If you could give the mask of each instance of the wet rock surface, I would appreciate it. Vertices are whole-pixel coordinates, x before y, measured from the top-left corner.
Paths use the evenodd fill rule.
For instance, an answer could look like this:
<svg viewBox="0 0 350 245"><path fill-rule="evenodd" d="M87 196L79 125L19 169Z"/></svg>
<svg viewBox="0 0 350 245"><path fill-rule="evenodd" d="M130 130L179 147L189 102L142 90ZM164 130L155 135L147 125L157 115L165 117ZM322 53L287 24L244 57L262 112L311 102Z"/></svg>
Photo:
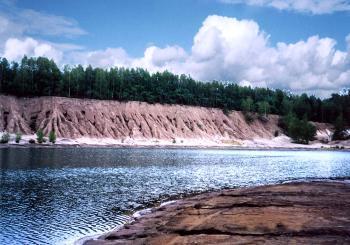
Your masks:
<svg viewBox="0 0 350 245"><path fill-rule="evenodd" d="M97 239L84 242L88 245L105 244L247 244L350 244L350 184L338 181L318 181L316 182L305 182L236 189L204 194L178 201L163 207L154 208L151 213L137 219L123 228L106 234Z"/></svg>

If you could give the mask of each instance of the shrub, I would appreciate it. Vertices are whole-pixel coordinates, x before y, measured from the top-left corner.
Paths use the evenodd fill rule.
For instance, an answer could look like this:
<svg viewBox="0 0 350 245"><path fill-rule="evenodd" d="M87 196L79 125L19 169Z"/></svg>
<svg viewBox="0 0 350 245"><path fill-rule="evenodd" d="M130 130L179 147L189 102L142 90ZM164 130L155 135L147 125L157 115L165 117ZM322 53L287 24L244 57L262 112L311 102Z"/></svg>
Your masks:
<svg viewBox="0 0 350 245"><path fill-rule="evenodd" d="M44 142L44 134L42 130L40 129L39 129L36 134L37 136L37 142L40 144Z"/></svg>
<svg viewBox="0 0 350 245"><path fill-rule="evenodd" d="M279 124L281 127L282 125L285 132L288 136L292 138L295 143L306 144L308 144L311 139L312 141L316 133L316 128L314 125L307 121L306 116L305 118L301 120L297 118L294 114L289 114L283 118Z"/></svg>
<svg viewBox="0 0 350 245"><path fill-rule="evenodd" d="M49 134L49 142L53 143L53 145L56 141L56 135L54 131L51 131Z"/></svg>
<svg viewBox="0 0 350 245"><path fill-rule="evenodd" d="M344 119L342 114L340 114L337 118L334 123L334 132L332 136L332 140L345 140L349 139L349 137L346 132L345 123Z"/></svg>
<svg viewBox="0 0 350 245"><path fill-rule="evenodd" d="M278 137L279 135L279 131L277 129L274 133L274 137Z"/></svg>
<svg viewBox="0 0 350 245"><path fill-rule="evenodd" d="M225 106L222 110L225 115L228 116L229 116L230 112L230 110Z"/></svg>
<svg viewBox="0 0 350 245"><path fill-rule="evenodd" d="M30 139L29 142L31 144L35 144L35 140L34 139Z"/></svg>
<svg viewBox="0 0 350 245"><path fill-rule="evenodd" d="M3 144L5 144L9 142L10 138L10 137L9 133L5 132L2 134L1 140L0 138L0 143Z"/></svg>
<svg viewBox="0 0 350 245"><path fill-rule="evenodd" d="M23 135L19 132L16 133L15 142L18 143L21 141L22 136Z"/></svg>
<svg viewBox="0 0 350 245"><path fill-rule="evenodd" d="M176 143L176 139L173 139L172 143L175 144Z"/></svg>

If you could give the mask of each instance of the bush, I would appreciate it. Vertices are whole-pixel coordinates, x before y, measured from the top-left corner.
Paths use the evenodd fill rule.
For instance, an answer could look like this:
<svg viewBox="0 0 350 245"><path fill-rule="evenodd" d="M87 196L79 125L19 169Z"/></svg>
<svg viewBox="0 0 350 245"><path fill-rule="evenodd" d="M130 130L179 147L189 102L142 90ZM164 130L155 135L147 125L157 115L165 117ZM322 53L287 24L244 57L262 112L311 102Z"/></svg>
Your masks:
<svg viewBox="0 0 350 245"><path fill-rule="evenodd" d="M172 143L175 144L176 143L176 139L173 139Z"/></svg>
<svg viewBox="0 0 350 245"><path fill-rule="evenodd" d="M22 136L23 135L19 132L16 133L15 142L18 143L21 141Z"/></svg>
<svg viewBox="0 0 350 245"><path fill-rule="evenodd" d="M51 131L49 134L49 142L53 143L53 145L56 141L56 135L54 131Z"/></svg>
<svg viewBox="0 0 350 245"><path fill-rule="evenodd" d="M229 116L230 112L230 110L225 106L222 110L225 115L228 116Z"/></svg>
<svg viewBox="0 0 350 245"><path fill-rule="evenodd" d="M37 142L40 144L44 142L44 134L42 130L40 129L39 129L36 134L37 136Z"/></svg>
<svg viewBox="0 0 350 245"><path fill-rule="evenodd" d="M350 138L348 134L346 133L345 122L342 114L340 115L339 115L334 123L334 132L332 136L332 140L346 140Z"/></svg>
<svg viewBox="0 0 350 245"><path fill-rule="evenodd" d="M312 141L316 133L316 128L314 125L307 121L306 116L305 118L301 120L297 118L294 114L289 114L283 118L283 122L278 123L281 127L282 125L285 132L288 136L292 138L295 143L306 144L308 144L311 139Z"/></svg>
<svg viewBox="0 0 350 245"><path fill-rule="evenodd" d="M31 144L35 144L35 140L34 139L30 139L29 142Z"/></svg>
<svg viewBox="0 0 350 245"><path fill-rule="evenodd" d="M5 132L2 134L1 140L0 138L0 143L3 144L5 144L9 142L10 138L10 137L9 133Z"/></svg>
<svg viewBox="0 0 350 245"><path fill-rule="evenodd" d="M279 135L279 131L277 129L274 133L274 137L278 137Z"/></svg>

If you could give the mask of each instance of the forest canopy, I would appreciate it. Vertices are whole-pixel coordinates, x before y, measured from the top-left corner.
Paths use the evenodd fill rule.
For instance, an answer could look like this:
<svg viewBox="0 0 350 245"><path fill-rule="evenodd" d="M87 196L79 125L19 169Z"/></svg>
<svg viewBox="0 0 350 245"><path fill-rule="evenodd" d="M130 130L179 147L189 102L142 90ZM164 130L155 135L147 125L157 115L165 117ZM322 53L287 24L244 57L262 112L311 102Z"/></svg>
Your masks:
<svg viewBox="0 0 350 245"><path fill-rule="evenodd" d="M127 101L144 101L149 103L176 104L221 108L225 111L234 110L247 110L261 114L271 113L285 116L291 113L301 120L308 120L321 122L334 123L340 116L346 126L350 121L350 95L349 91L345 94L332 94L330 98L322 99L305 94L295 95L277 89L242 87L233 82L220 82L216 81L208 82L197 81L186 75L176 75L167 71L152 73L140 68L117 68L103 69L90 66L84 67L80 65L72 67L66 65L61 71L54 61L44 57L25 57L19 62L11 62L4 58L0 58L0 94L31 97L36 96L55 96L112 100Z"/></svg>

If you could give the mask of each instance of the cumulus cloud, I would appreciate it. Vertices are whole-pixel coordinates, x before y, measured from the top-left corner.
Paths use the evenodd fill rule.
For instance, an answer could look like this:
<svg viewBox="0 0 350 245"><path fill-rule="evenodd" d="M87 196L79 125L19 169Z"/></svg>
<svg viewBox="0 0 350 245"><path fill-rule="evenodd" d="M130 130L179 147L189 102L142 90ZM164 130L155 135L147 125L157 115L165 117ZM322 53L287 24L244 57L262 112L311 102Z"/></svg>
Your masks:
<svg viewBox="0 0 350 245"><path fill-rule="evenodd" d="M48 43L38 41L32 38L19 39L15 38L11 38L6 41L3 56L11 60L17 60L21 59L24 55L31 56L43 56L54 59L56 62L60 62L62 60L63 52L62 50L56 48L52 45Z"/></svg>
<svg viewBox="0 0 350 245"><path fill-rule="evenodd" d="M14 57L16 52L15 49L11 51L12 45L17 39L17 45L23 41L24 47L18 47L17 54L25 50L29 50L28 47L34 42L40 42L41 46L37 48L37 53L49 54L57 58L59 54L58 48L64 51L68 49L81 49L76 45L60 44L56 44L34 40L33 38L29 39L29 37L34 35L38 37L57 36L68 38L70 38L86 34L86 31L81 28L75 20L62 16L53 15L36 11L29 9L21 9L16 7L15 1L9 0L0 0L0 50L5 48L5 44L7 43L7 53ZM33 48L32 51L28 53L33 54Z"/></svg>
<svg viewBox="0 0 350 245"><path fill-rule="evenodd" d="M234 18L213 15L207 17L193 39L193 44L189 53L179 46L169 46L162 48L155 46L148 47L145 51L143 57L130 57L125 50L120 48L103 50L91 52L79 52L77 63L87 63L97 66L107 67L114 66L143 67L153 72L156 71L169 70L178 74L182 73L189 74L194 78L206 81L210 80L233 81L246 86L265 86L290 90L297 93L305 92L321 96L325 96L337 91L350 82L350 51L336 50L336 40L325 37L313 36L295 43L278 43L274 46L269 44L269 35L262 31L257 23L251 20L238 20ZM349 42L350 34L346 40Z"/></svg>
<svg viewBox="0 0 350 245"><path fill-rule="evenodd" d="M124 49L120 48L108 48L104 50L88 51L74 52L71 54L67 54L71 56L69 63L76 64L81 64L85 66L90 65L97 67L105 68L118 66L119 67L127 67L131 66L132 61Z"/></svg>
<svg viewBox="0 0 350 245"><path fill-rule="evenodd" d="M240 20L233 18L213 15L206 18L193 39L193 45L189 51L185 51L182 47L175 45L163 47L151 46L146 49L142 57L131 57L122 47L91 51L79 50L75 47L65 47L28 38L24 39L9 39L6 43L4 51L5 57L15 60L24 54L37 56L42 55L50 57L63 63L91 65L104 68L116 66L133 67L143 67L152 72L168 70L178 74L190 74L193 78L205 81L215 80L228 81L233 81L245 86L278 88L292 91L296 93L306 92L320 96L327 96L349 85L350 79L350 35L346 37L348 44L348 50L338 50L334 39L326 37L312 36L305 40L301 40L295 43L286 43L282 42L272 45L269 41L269 35L263 31L255 21L249 20Z"/></svg>
<svg viewBox="0 0 350 245"><path fill-rule="evenodd" d="M281 10L290 10L294 11L315 14L328 14L341 11L350 11L350 0L219 0L222 2L232 4L245 4L253 6L263 6L272 7Z"/></svg>

